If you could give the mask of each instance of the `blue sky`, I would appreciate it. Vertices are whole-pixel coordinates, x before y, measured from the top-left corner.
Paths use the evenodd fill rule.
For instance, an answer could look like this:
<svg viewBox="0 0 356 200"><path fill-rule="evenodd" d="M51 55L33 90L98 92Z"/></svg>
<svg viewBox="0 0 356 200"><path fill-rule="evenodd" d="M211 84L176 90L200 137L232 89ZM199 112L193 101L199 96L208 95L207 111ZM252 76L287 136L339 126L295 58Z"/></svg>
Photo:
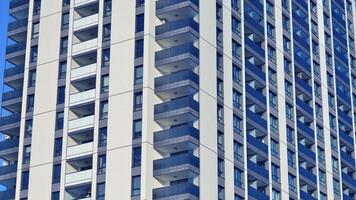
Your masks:
<svg viewBox="0 0 356 200"><path fill-rule="evenodd" d="M0 0L0 94L2 94L3 84L3 71L5 63L4 60L6 44L7 39L6 38L7 27L8 17L8 0ZM0 95L0 104L1 102L1 96L3 95Z"/></svg>

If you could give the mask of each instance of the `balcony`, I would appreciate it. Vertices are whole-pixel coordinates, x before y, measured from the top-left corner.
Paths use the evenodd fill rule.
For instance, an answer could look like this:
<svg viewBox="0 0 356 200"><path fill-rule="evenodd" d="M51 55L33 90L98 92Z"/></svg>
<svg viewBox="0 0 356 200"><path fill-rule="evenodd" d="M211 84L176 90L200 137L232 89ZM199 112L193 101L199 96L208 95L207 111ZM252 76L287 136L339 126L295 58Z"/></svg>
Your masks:
<svg viewBox="0 0 356 200"><path fill-rule="evenodd" d="M352 127L352 118L344 112L339 109L338 108L338 113L339 119L340 119L346 124L351 127Z"/></svg>
<svg viewBox="0 0 356 200"><path fill-rule="evenodd" d="M300 198L304 200L318 200L309 194L301 190L300 193Z"/></svg>
<svg viewBox="0 0 356 200"><path fill-rule="evenodd" d="M90 89L92 90L83 91L85 92L80 92L75 94L71 94L69 99L70 105L70 106L74 106L80 104L81 104L96 100L95 99L96 91L95 89Z"/></svg>
<svg viewBox="0 0 356 200"><path fill-rule="evenodd" d="M78 19L76 19L73 23L73 31L75 31L97 25L99 20L99 14L94 14L92 15Z"/></svg>
<svg viewBox="0 0 356 200"><path fill-rule="evenodd" d="M310 185L310 186L315 187L316 187L317 183L317 177L310 171L299 166L299 173L302 179Z"/></svg>
<svg viewBox="0 0 356 200"><path fill-rule="evenodd" d="M0 158L1 158L5 160L11 161L15 161L17 160L19 141L18 139L10 139L8 140L4 140L0 142Z"/></svg>
<svg viewBox="0 0 356 200"><path fill-rule="evenodd" d="M310 127L306 125L302 122L298 120L297 119L297 123L298 133L301 133L307 138L309 139L307 140L314 141L314 132Z"/></svg>
<svg viewBox="0 0 356 200"><path fill-rule="evenodd" d="M250 186L248 188L248 193L249 199L252 198L250 199L257 200L269 200L269 196L268 196L262 192Z"/></svg>
<svg viewBox="0 0 356 200"><path fill-rule="evenodd" d="M265 51L260 47L262 46L255 43L255 42L250 39L246 37L245 39L246 49L261 60L264 60L265 55Z"/></svg>
<svg viewBox="0 0 356 200"><path fill-rule="evenodd" d="M315 158L316 160L315 153L303 145L299 143L298 142L298 147L299 155L303 155L303 159L304 158L310 161L310 162L315 163Z"/></svg>
<svg viewBox="0 0 356 200"><path fill-rule="evenodd" d="M93 142L88 142L90 143L87 143L71 146L67 148L67 159L70 159L75 157L79 157L92 154L93 152Z"/></svg>
<svg viewBox="0 0 356 200"><path fill-rule="evenodd" d="M22 75L23 77L24 70L24 66L20 65L22 66L17 66L9 68L5 68L4 71L4 78L7 78L11 76L18 75Z"/></svg>
<svg viewBox="0 0 356 200"><path fill-rule="evenodd" d="M341 161L346 163L346 164L353 169L355 169L355 160L351 155L347 154L343 151L340 151L340 153Z"/></svg>
<svg viewBox="0 0 356 200"><path fill-rule="evenodd" d="M189 44L185 44L166 49L156 52L155 57L155 64L157 69L163 73L171 73L188 69L192 69L196 67L199 63L199 49L195 47L192 43L187 43Z"/></svg>
<svg viewBox="0 0 356 200"><path fill-rule="evenodd" d="M15 174L15 178L16 176L17 168L17 164L8 164L10 165L2 166L0 168L0 179L2 179L1 177L5 176L9 176L11 174Z"/></svg>
<svg viewBox="0 0 356 200"><path fill-rule="evenodd" d="M68 131L71 132L72 132L89 128L92 128L94 125L94 115L90 115L92 116L88 116L76 119L70 120L68 123Z"/></svg>
<svg viewBox="0 0 356 200"><path fill-rule="evenodd" d="M96 70L97 66L95 62L94 64L87 65L82 67L77 67L79 68L72 69L71 74L71 79L72 81L75 80L90 76L92 76L96 74Z"/></svg>
<svg viewBox="0 0 356 200"><path fill-rule="evenodd" d="M247 123L248 123L252 125L261 131L261 132L265 133L269 132L267 130L267 121L257 114L254 113L248 109L246 111Z"/></svg>
<svg viewBox="0 0 356 200"><path fill-rule="evenodd" d="M160 0L156 1L156 15L159 19L169 21L173 21L178 20L184 18L191 18L195 16L199 11L199 0Z"/></svg>
<svg viewBox="0 0 356 200"><path fill-rule="evenodd" d="M13 189L7 189L9 190L1 191L0 194L0 199L9 200L15 199L15 190Z"/></svg>
<svg viewBox="0 0 356 200"><path fill-rule="evenodd" d="M263 167L249 160L248 159L247 166L248 170L248 174L253 176L259 180L264 182L264 183L268 184L268 171Z"/></svg>
<svg viewBox="0 0 356 200"><path fill-rule="evenodd" d="M251 99L254 103L258 103L262 108L266 108L266 98L261 92L257 91L250 86L248 85L246 85L246 94L247 98Z"/></svg>
<svg viewBox="0 0 356 200"><path fill-rule="evenodd" d="M154 115L155 113L154 119L157 123L163 126L169 126L186 123L191 122L193 122L197 120L199 116L199 103L192 98L190 97L186 97L182 98L159 104L154 106Z"/></svg>
<svg viewBox="0 0 356 200"><path fill-rule="evenodd" d="M266 158L268 158L268 146L261 141L254 137L249 134L247 134L247 136L248 148L252 149L252 150L257 152L262 156Z"/></svg>
<svg viewBox="0 0 356 200"><path fill-rule="evenodd" d="M92 51L96 49L98 45L98 39L96 38L81 42L73 45L72 50L72 54L75 55L86 52Z"/></svg>
<svg viewBox="0 0 356 200"><path fill-rule="evenodd" d="M75 0L74 3L74 7L79 7L84 5L88 5L96 2L99 0Z"/></svg>
<svg viewBox="0 0 356 200"><path fill-rule="evenodd" d="M199 174L199 158L189 153L184 153L186 154L182 154L164 158L156 160L153 161L153 174L156 179L163 181L171 181L183 179L190 178L194 177Z"/></svg>
<svg viewBox="0 0 356 200"><path fill-rule="evenodd" d="M310 58L305 59L301 57L296 54L295 53L294 58L295 62L299 68L300 68L305 72L310 75L311 69L310 60L309 60Z"/></svg>
<svg viewBox="0 0 356 200"><path fill-rule="evenodd" d="M9 23L8 26L8 32L13 32L11 31L17 30L16 33L24 31L28 31L27 30L28 19L26 18L24 19L19 20Z"/></svg>
<svg viewBox="0 0 356 200"><path fill-rule="evenodd" d="M86 170L72 173L66 174L65 179L65 185L66 187L69 186L82 184L90 182L92 178L92 170L90 169L88 170Z"/></svg>
<svg viewBox="0 0 356 200"><path fill-rule="evenodd" d="M3 101L7 101L15 99L22 97L22 93L23 93L22 89L20 90L15 90L7 92L4 92L2 95L2 99Z"/></svg>
<svg viewBox="0 0 356 200"><path fill-rule="evenodd" d="M350 137L347 133L340 129L339 128L339 133L340 139L341 141L347 144L351 147L353 148L354 142L352 141L354 141L352 137Z"/></svg>
<svg viewBox="0 0 356 200"><path fill-rule="evenodd" d="M171 74L166 75L156 78L155 79L155 93L159 96L164 99L175 99L181 97L195 94L199 89L199 76L195 73L191 71L187 70L185 71L178 72Z"/></svg>
<svg viewBox="0 0 356 200"><path fill-rule="evenodd" d="M196 41L199 37L199 25L195 20L191 19L185 19L181 20L172 22L168 22L156 27L156 42L161 45L161 46L166 48L179 45L186 43L190 43Z"/></svg>
<svg viewBox="0 0 356 200"><path fill-rule="evenodd" d="M311 118L313 118L313 107L312 109L309 105L298 98L296 98L296 101L297 109L302 110L304 114L308 115Z"/></svg>
<svg viewBox="0 0 356 200"><path fill-rule="evenodd" d="M354 191L356 191L356 179L353 178L353 177L342 172L342 175L343 183L349 187Z"/></svg>
<svg viewBox="0 0 356 200"><path fill-rule="evenodd" d="M11 0L10 3L9 7L11 8L9 9L12 9L16 7L21 6L25 4L28 4L29 2L29 0Z"/></svg>
<svg viewBox="0 0 356 200"><path fill-rule="evenodd" d="M21 117L20 114L12 114L12 115L1 117L0 118L0 131L2 132L6 130L15 128L20 126L20 121Z"/></svg>
<svg viewBox="0 0 356 200"><path fill-rule="evenodd" d="M183 151L192 149L193 146L199 145L199 130L191 126L187 125L181 125L172 128L157 132L155 132L154 137L154 148L159 151L165 153L171 153Z"/></svg>
<svg viewBox="0 0 356 200"><path fill-rule="evenodd" d="M13 44L6 47L6 51L7 57L11 57L9 55L14 53L22 51L21 53L25 53L26 46L26 42L21 42L19 43Z"/></svg>
<svg viewBox="0 0 356 200"><path fill-rule="evenodd" d="M306 94L308 95L312 95L313 94L312 91L312 87L303 80L298 77L295 77L295 79L296 87L297 87Z"/></svg>
<svg viewBox="0 0 356 200"><path fill-rule="evenodd" d="M244 15L245 19L245 25L249 27L248 28L255 31L259 36L264 37L264 29L263 25L262 25L254 20L250 15L246 14Z"/></svg>
<svg viewBox="0 0 356 200"><path fill-rule="evenodd" d="M264 73L261 69L250 62L248 61L246 61L245 64L246 68L244 69L246 69L246 73L248 74L256 80L262 84L265 84L266 78L265 71Z"/></svg>
<svg viewBox="0 0 356 200"><path fill-rule="evenodd" d="M191 200L198 200L199 198L199 187L193 184L189 183L183 183L181 184L173 185L165 187L153 189L153 197L152 195L153 200L165 200L169 199L184 200L188 199Z"/></svg>

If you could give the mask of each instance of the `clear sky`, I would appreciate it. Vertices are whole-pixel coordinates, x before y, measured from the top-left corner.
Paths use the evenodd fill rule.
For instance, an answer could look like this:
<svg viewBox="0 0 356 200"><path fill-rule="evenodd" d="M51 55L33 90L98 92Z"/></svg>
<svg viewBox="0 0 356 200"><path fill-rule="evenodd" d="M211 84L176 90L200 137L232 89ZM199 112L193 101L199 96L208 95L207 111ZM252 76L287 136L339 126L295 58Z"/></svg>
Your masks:
<svg viewBox="0 0 356 200"><path fill-rule="evenodd" d="M3 72L5 63L4 60L6 45L6 41L7 41L6 37L8 17L8 0L0 0L0 94L2 94L3 84ZM0 95L0 104L1 102L1 96L3 95Z"/></svg>

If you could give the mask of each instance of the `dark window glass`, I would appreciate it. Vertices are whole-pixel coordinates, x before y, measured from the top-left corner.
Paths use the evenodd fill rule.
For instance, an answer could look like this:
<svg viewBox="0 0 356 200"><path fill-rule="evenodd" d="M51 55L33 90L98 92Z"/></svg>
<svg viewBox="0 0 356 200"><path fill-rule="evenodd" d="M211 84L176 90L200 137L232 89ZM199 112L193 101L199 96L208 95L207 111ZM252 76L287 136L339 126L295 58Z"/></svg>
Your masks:
<svg viewBox="0 0 356 200"><path fill-rule="evenodd" d="M140 32L144 30L144 14L139 14L141 15L137 15L136 18L136 32Z"/></svg>
<svg viewBox="0 0 356 200"><path fill-rule="evenodd" d="M32 95L28 95L27 100L27 112L33 112L34 106L34 102L35 98L34 94L30 94Z"/></svg>
<svg viewBox="0 0 356 200"><path fill-rule="evenodd" d="M133 138L136 139L141 138L142 136L142 121L140 120L135 120L133 124Z"/></svg>
<svg viewBox="0 0 356 200"><path fill-rule="evenodd" d="M54 165L53 168L52 178L53 184L59 183L60 181L61 170L61 166L59 163L58 165Z"/></svg>
<svg viewBox="0 0 356 200"><path fill-rule="evenodd" d="M104 128L100 128L99 131L99 147L101 147L106 146L107 142L107 129L106 127Z"/></svg>
<svg viewBox="0 0 356 200"><path fill-rule="evenodd" d="M133 148L133 154L132 163L132 167L137 167L141 166L141 147L135 147L137 148Z"/></svg>
<svg viewBox="0 0 356 200"><path fill-rule="evenodd" d="M97 200L105 200L105 183L99 183L101 184L97 184Z"/></svg>
<svg viewBox="0 0 356 200"><path fill-rule="evenodd" d="M98 158L98 174L104 174L106 170L106 155L100 155Z"/></svg>
<svg viewBox="0 0 356 200"><path fill-rule="evenodd" d="M57 104L61 104L64 103L65 97L65 86L62 86L58 88L57 95Z"/></svg>
<svg viewBox="0 0 356 200"><path fill-rule="evenodd" d="M143 56L144 46L144 40L142 39L138 40L136 40L135 45L135 58L138 58Z"/></svg>
<svg viewBox="0 0 356 200"><path fill-rule="evenodd" d="M63 128L64 118L64 114L63 112L59 112L58 114L57 112L56 121L56 130L64 129Z"/></svg>
<svg viewBox="0 0 356 200"><path fill-rule="evenodd" d="M136 176L132 177L132 196L139 196L140 194L140 189L141 181L140 176Z"/></svg>
<svg viewBox="0 0 356 200"><path fill-rule="evenodd" d="M137 111L142 109L142 92L138 92L134 94L134 110Z"/></svg>
<svg viewBox="0 0 356 200"><path fill-rule="evenodd" d="M135 67L135 81L134 79L135 84L141 84L143 81L143 66L137 66L139 67Z"/></svg>
<svg viewBox="0 0 356 200"><path fill-rule="evenodd" d="M61 156L62 152L62 138L57 138L55 139L54 150L54 154L55 158L57 156Z"/></svg>
<svg viewBox="0 0 356 200"><path fill-rule="evenodd" d="M22 177L21 186L21 190L26 190L28 189L29 181L29 171L24 171L26 172L22 172Z"/></svg>

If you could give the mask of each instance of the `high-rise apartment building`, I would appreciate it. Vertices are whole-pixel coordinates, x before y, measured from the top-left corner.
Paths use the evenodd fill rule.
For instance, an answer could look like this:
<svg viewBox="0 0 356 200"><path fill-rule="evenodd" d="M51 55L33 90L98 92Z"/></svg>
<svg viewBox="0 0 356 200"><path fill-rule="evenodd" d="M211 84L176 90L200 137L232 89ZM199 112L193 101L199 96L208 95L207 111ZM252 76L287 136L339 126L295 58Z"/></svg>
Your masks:
<svg viewBox="0 0 356 200"><path fill-rule="evenodd" d="M356 6L353 0L11 0L9 10L8 41L4 74L4 89L0 122L0 131L4 136L4 141L0 142L0 157L3 164L0 169L0 200L36 200L239 200L243 199L262 200L356 200L355 134L356 130L356 55L355 46Z"/></svg>

